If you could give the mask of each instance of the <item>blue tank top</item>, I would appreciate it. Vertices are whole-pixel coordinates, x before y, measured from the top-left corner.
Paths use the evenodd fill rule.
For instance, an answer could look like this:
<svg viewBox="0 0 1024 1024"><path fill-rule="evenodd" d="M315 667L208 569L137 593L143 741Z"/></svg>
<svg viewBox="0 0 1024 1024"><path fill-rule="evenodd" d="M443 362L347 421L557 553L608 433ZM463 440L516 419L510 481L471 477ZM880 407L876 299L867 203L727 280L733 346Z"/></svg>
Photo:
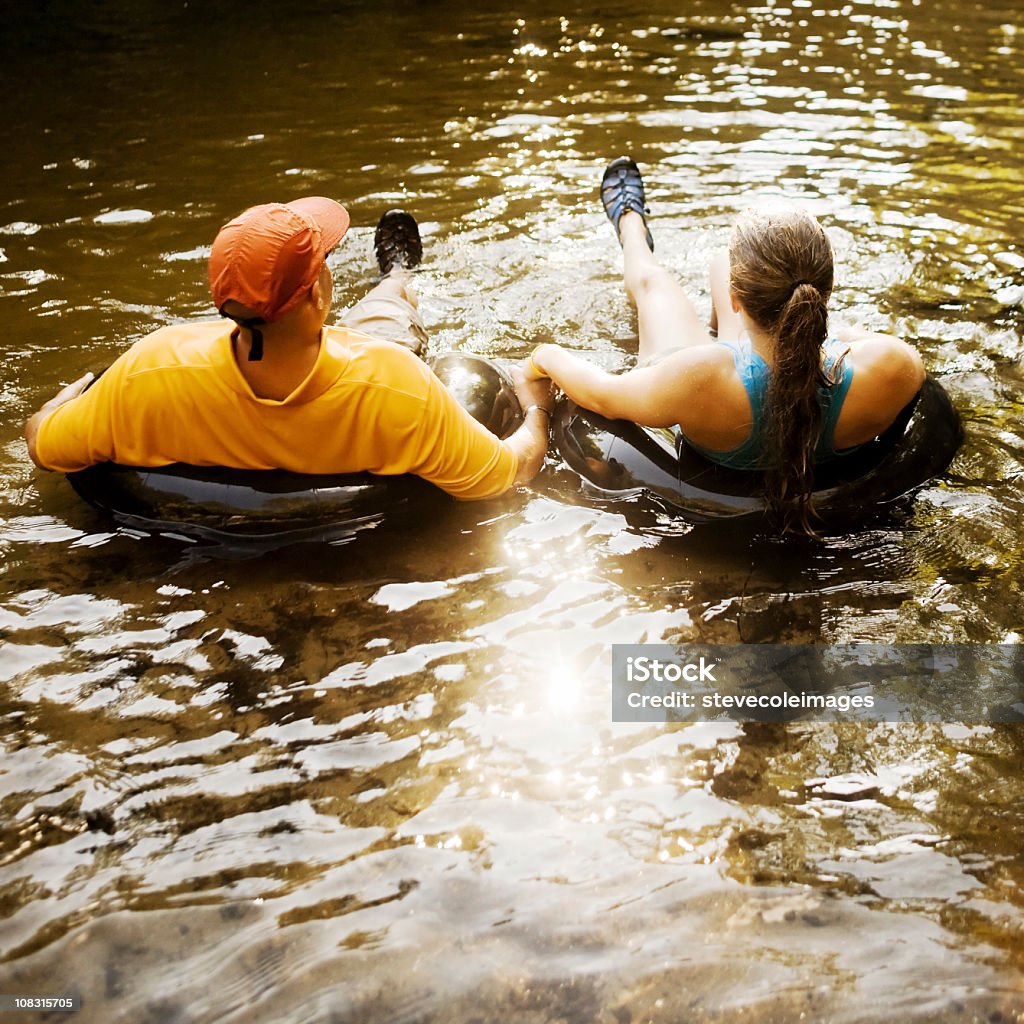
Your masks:
<svg viewBox="0 0 1024 1024"><path fill-rule="evenodd" d="M745 335L741 339L733 341L718 341L732 351L737 372L749 399L753 417L753 426L749 437L739 446L729 451L719 452L706 449L680 434L689 446L715 463L732 468L748 470L764 468L764 456L761 440L763 424L763 408L771 373L769 365L752 349L749 337ZM824 346L823 368L826 378L831 379L838 366L839 370L833 385L818 388L818 397L822 410L821 434L815 449L815 463L823 463L855 451L857 447L839 450L834 447L834 431L853 377L854 369L851 360L842 358L847 349L836 339L829 339Z"/></svg>

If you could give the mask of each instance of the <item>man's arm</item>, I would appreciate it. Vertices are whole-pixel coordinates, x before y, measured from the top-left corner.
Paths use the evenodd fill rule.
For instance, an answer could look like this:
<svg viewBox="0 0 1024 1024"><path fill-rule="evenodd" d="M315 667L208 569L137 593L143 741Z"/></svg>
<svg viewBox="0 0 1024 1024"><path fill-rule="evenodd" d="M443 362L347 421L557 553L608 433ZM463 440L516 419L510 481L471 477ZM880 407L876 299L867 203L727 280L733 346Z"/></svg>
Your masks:
<svg viewBox="0 0 1024 1024"><path fill-rule="evenodd" d="M526 483L532 480L539 471L548 448L549 426L554 404L550 380L530 380L521 368L516 367L512 371L513 384L525 415L523 423L505 442L517 458L517 471L514 484Z"/></svg>
<svg viewBox="0 0 1024 1024"><path fill-rule="evenodd" d="M498 438L463 407L429 368L410 354L407 367L426 382L425 405L420 414L421 429L417 434L414 449L404 442L410 455L404 470L421 476L459 500L479 500L497 497L514 485L532 479L540 469L548 445L548 416L536 409L527 413L523 424L507 439ZM549 381L528 383L520 370L513 370L512 375L516 393L524 412L534 405L549 411L553 405ZM399 353L391 353L398 360Z"/></svg>
<svg viewBox="0 0 1024 1024"><path fill-rule="evenodd" d="M36 442L40 426L55 410L81 394L93 380L94 374L90 371L74 382L66 386L29 418L25 424L24 433L27 442L29 456L35 465L43 469L50 469L38 460Z"/></svg>

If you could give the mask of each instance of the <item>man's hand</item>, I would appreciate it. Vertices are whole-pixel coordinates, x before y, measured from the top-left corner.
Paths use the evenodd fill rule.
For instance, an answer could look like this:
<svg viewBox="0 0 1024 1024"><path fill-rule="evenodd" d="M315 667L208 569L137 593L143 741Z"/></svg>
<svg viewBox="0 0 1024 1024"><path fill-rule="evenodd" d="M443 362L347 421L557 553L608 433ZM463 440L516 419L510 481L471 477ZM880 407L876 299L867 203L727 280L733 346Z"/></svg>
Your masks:
<svg viewBox="0 0 1024 1024"><path fill-rule="evenodd" d="M535 411L527 416L520 427L506 442L516 454L519 463L515 483L526 483L533 479L541 467L548 445L548 431L554 403L551 382L547 378L530 380L521 367L513 367L511 374L516 393L524 412L532 406L539 406L547 415Z"/></svg>
<svg viewBox="0 0 1024 1024"><path fill-rule="evenodd" d="M62 405L81 394L92 381L95 375L90 370L77 380L67 385L51 399L43 405L39 411L51 411Z"/></svg>
<svg viewBox="0 0 1024 1024"><path fill-rule="evenodd" d="M94 374L90 371L74 382L67 385L30 417L25 426L24 433L28 446L29 455L33 462L40 468L47 469L38 460L36 452L36 439L40 425L53 411L80 395L94 379Z"/></svg>
<svg viewBox="0 0 1024 1024"><path fill-rule="evenodd" d="M554 402L551 380L545 377L541 378L533 377L521 367L517 366L512 368L511 375L516 394L524 411L532 405L537 405L549 412L553 412Z"/></svg>

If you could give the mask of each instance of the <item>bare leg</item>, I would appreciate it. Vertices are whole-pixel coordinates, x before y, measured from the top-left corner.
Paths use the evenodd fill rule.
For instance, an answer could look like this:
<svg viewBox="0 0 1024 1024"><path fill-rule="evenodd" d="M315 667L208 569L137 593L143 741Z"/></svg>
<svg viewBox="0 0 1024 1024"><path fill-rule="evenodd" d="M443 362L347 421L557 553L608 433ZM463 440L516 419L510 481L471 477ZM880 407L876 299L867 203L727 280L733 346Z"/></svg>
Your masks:
<svg viewBox="0 0 1024 1024"><path fill-rule="evenodd" d="M729 268L728 251L722 250L713 258L710 269L710 285L712 300L711 329L716 330L718 337L724 340L737 340L745 329L739 313L733 309L729 285Z"/></svg>
<svg viewBox="0 0 1024 1024"><path fill-rule="evenodd" d="M624 281L626 292L638 311L639 337L639 362L645 362L657 357L669 349L709 343L711 338L686 293L674 276L659 264L647 246L643 218L628 210L620 219L619 228L624 254Z"/></svg>

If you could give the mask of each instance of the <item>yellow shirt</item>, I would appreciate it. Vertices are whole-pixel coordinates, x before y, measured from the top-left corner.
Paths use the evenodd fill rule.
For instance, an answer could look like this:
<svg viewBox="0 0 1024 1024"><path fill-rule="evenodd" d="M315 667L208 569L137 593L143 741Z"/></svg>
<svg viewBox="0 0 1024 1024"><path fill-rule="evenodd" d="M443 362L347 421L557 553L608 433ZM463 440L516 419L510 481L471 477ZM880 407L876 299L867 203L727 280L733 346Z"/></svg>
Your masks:
<svg viewBox="0 0 1024 1024"><path fill-rule="evenodd" d="M325 327L317 361L304 381L283 401L254 395L233 358L230 328L221 321L202 321L161 328L130 348L83 394L55 410L42 422L37 437L37 457L46 467L68 473L105 460L134 466L158 466L176 462L250 469L281 469L314 475L366 471L384 475L408 473L419 475L458 498L471 499L498 495L512 485L517 469L516 455L462 408L428 367L405 348L340 327Z"/></svg>

